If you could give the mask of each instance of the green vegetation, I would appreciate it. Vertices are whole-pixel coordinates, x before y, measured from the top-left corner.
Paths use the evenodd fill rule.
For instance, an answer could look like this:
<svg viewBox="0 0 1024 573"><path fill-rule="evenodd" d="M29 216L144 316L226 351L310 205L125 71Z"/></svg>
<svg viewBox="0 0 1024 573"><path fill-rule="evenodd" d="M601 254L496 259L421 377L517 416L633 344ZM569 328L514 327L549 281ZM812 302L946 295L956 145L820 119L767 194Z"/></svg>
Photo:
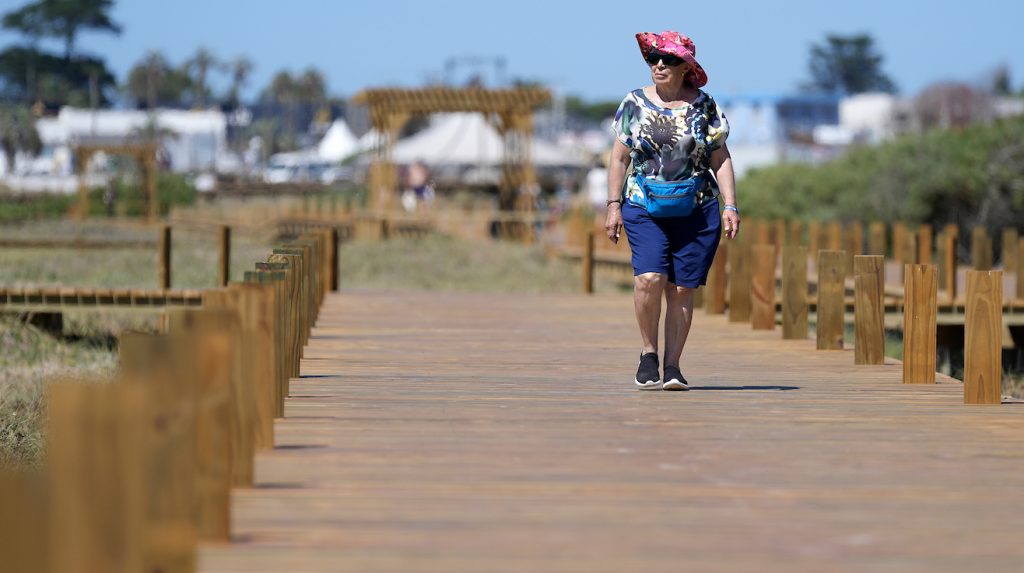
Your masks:
<svg viewBox="0 0 1024 573"><path fill-rule="evenodd" d="M818 166L787 164L752 171L737 184L745 212L756 217L774 218L902 221L906 223L959 224L964 227L982 225L992 228L1024 225L1024 117L951 131L938 130L915 136L907 136L876 146L858 148L831 162Z"/></svg>
<svg viewBox="0 0 1024 573"><path fill-rule="evenodd" d="M0 193L0 223L6 223L39 219L51 219L65 217L77 199L77 195L49 194L29 194L5 197ZM105 200L106 189L94 188L89 191L89 214L94 217L108 215L125 216L147 216L145 193L136 180L118 179L113 182L114 200L109 207ZM159 172L157 180L157 192L161 215L167 215L172 207L193 204L199 195L184 175L166 172Z"/></svg>
<svg viewBox="0 0 1024 573"><path fill-rule="evenodd" d="M340 276L341 288L364 288L398 290L425 290L479 292L575 293L580 291L580 274L575 266L563 260L549 258L539 246L530 247L504 242L490 242L470 243L439 235L415 239L397 239L384 242L350 242L342 245L339 254L343 271ZM604 291L614 290L616 285L612 281L599 282L596 287Z"/></svg>

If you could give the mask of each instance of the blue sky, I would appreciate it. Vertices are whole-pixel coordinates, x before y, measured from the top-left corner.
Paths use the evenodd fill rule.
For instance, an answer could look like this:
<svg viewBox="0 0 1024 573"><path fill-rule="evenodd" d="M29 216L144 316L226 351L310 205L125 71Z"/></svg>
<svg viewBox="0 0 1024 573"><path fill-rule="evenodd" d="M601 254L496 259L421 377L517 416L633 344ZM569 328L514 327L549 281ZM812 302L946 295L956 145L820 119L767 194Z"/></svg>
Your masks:
<svg viewBox="0 0 1024 573"><path fill-rule="evenodd" d="M383 85L413 86L441 73L446 59L452 56L504 56L509 75L542 80L559 92L580 95L587 99L615 99L649 79L633 38L634 32L676 29L696 40L698 57L710 76L708 88L712 93L783 92L793 90L805 79L808 47L830 33L871 33L886 59L884 67L905 94L913 94L932 82L950 79L979 82L999 64L1009 65L1014 88L1024 85L1024 46L1019 29L1024 19L1024 2L1009 0L976 0L972 2L888 0L815 0L667 2L512 0L497 2L483 0L359 2L319 0L118 0L114 16L126 29L120 37L89 33L80 39L81 50L103 55L120 78L149 50L158 49L178 64L202 44L223 58L245 53L257 64L248 92L255 93L279 69L301 70L313 65L325 72L330 92L347 97L364 87ZM24 0L0 0L2 13L24 4ZM4 30L0 46L17 40Z"/></svg>

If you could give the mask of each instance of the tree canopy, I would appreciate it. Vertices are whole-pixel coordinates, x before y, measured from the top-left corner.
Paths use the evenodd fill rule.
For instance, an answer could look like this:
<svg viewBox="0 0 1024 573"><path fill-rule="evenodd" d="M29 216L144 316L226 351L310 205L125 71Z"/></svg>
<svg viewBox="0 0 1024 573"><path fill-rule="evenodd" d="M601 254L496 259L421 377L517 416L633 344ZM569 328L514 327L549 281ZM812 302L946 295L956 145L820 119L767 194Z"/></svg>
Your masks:
<svg viewBox="0 0 1024 573"><path fill-rule="evenodd" d="M48 37L56 39L64 43L64 60L71 60L78 34L84 30L93 30L117 34L121 32L121 26L112 20L109 13L113 9L114 0L37 0L18 9L6 13L1 20L4 28L15 30L33 39Z"/></svg>
<svg viewBox="0 0 1024 573"><path fill-rule="evenodd" d="M849 36L827 35L825 43L811 45L809 60L809 69L811 80L807 87L812 90L833 93L855 94L869 91L896 92L896 86L892 79L882 70L883 56L876 50L873 38L866 34Z"/></svg>

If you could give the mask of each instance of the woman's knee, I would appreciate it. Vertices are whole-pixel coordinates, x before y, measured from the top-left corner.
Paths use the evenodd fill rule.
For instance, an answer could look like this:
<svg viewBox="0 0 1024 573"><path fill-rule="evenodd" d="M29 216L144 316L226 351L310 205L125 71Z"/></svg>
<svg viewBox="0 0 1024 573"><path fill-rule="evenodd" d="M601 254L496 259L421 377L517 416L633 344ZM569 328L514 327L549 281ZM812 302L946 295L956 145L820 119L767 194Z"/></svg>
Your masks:
<svg viewBox="0 0 1024 573"><path fill-rule="evenodd" d="M655 272L649 272L636 275L634 278L635 287L639 290L650 292L659 292L667 283L667 275Z"/></svg>
<svg viewBox="0 0 1024 573"><path fill-rule="evenodd" d="M682 286L669 283L665 285L666 296L674 300L682 300L684 301L692 297L697 288Z"/></svg>

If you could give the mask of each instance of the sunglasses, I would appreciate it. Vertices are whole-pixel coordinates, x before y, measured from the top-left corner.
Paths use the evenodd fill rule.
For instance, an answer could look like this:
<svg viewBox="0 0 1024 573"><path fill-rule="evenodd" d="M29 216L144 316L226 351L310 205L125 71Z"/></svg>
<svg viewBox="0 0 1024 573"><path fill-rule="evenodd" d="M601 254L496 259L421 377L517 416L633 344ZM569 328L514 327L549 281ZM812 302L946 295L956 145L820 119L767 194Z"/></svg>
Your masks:
<svg viewBox="0 0 1024 573"><path fill-rule="evenodd" d="M644 58L649 65L657 65L659 61L663 62L665 66L674 67L684 63L683 59L674 55L655 52L651 52Z"/></svg>

